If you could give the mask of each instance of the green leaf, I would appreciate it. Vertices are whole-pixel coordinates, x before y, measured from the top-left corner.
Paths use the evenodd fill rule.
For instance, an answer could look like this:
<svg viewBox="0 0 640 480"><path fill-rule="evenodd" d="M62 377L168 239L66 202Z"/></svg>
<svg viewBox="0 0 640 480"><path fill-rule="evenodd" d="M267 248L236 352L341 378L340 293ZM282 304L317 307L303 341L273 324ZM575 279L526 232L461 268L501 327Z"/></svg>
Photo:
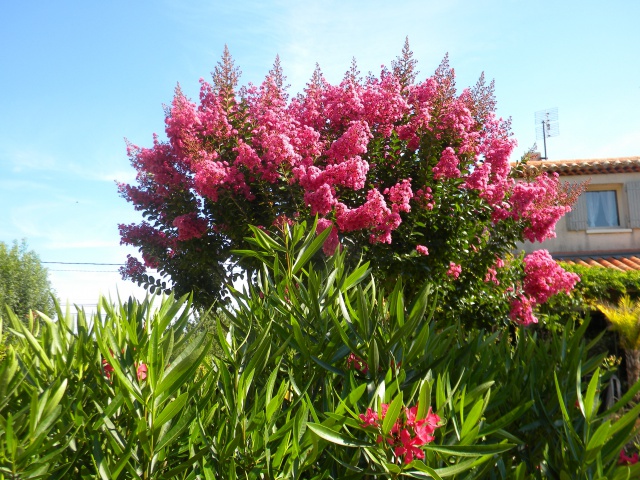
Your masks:
<svg viewBox="0 0 640 480"><path fill-rule="evenodd" d="M420 460L414 460L409 466L413 468L420 472L426 473L435 480L442 480L442 477L432 468L426 465ZM415 476L409 471L405 471L404 474L408 476ZM422 475L416 478L424 478Z"/></svg>
<svg viewBox="0 0 640 480"><path fill-rule="evenodd" d="M345 436L321 424L313 423L308 423L307 427L317 435L325 440L338 445L350 447L372 447L373 444L348 437Z"/></svg>
<svg viewBox="0 0 640 480"><path fill-rule="evenodd" d="M418 401L418 407L416 417L418 420L423 419L427 416L431 400L431 382L427 379L422 379L420 387Z"/></svg>
<svg viewBox="0 0 640 480"><path fill-rule="evenodd" d="M102 452L98 436L94 434L93 438L93 442L92 459L100 477L104 480L110 480L115 477L113 477L109 470L107 462Z"/></svg>
<svg viewBox="0 0 640 480"><path fill-rule="evenodd" d="M307 264L312 257L321 249L326 239L331 232L331 228L327 228L319 234L316 237L309 245L308 243L309 237L315 233L316 220L313 227L310 230L309 234L305 240L304 245L299 251L294 264L291 270L291 274L295 275L303 266Z"/></svg>
<svg viewBox="0 0 640 480"><path fill-rule="evenodd" d="M208 346L210 342L205 343L206 339L205 334L202 333L192 340L176 358L164 372L156 388L156 403L159 404L159 400L172 395L176 389L180 387L195 371L208 351Z"/></svg>
<svg viewBox="0 0 640 480"><path fill-rule="evenodd" d="M189 393L185 392L177 397L173 400L168 403L163 410L159 413L155 419L153 426L154 433L158 431L165 423L169 421L178 413L182 410L185 404L189 397Z"/></svg>
<svg viewBox="0 0 640 480"><path fill-rule="evenodd" d="M494 422L490 424L484 424L480 430L479 435L482 436L488 436L506 427L526 413L532 406L534 403L534 399L518 406L506 414L501 416Z"/></svg>
<svg viewBox="0 0 640 480"><path fill-rule="evenodd" d="M474 405L471 410L466 417L462 426L461 433L461 438L465 438L473 429L476 426L480 419L488 402L489 393L488 391L486 397L483 399L479 399Z"/></svg>
<svg viewBox="0 0 640 480"><path fill-rule="evenodd" d="M589 440L585 450L585 463L588 464L592 463L608 439L610 435L611 428L611 424L607 421L600 425L593 435Z"/></svg>
<svg viewBox="0 0 640 480"><path fill-rule="evenodd" d="M385 417L383 421L382 428L383 434L386 435L390 432L393 426L396 422L402 410L403 404L403 395L401 390L399 393L389 406Z"/></svg>
<svg viewBox="0 0 640 480"><path fill-rule="evenodd" d="M428 444L424 446L424 450L429 450L449 455L464 457L477 457L487 455L493 455L505 452L515 447L517 445L510 443L501 443L499 444L490 444L464 445L442 445Z"/></svg>
<svg viewBox="0 0 640 480"><path fill-rule="evenodd" d="M601 369L597 368L592 377L589 383L587 390L586 397L582 399L584 403L584 413L587 423L591 423L593 417L595 413L597 391L599 386L600 374L600 370ZM580 394L580 388L578 387L579 396Z"/></svg>

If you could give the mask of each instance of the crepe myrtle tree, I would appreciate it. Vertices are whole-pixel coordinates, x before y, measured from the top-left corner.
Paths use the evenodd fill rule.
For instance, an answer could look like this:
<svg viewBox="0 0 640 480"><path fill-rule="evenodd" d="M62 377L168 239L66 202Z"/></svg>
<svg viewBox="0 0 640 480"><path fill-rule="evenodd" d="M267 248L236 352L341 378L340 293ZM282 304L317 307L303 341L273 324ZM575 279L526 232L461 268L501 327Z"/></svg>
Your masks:
<svg viewBox="0 0 640 480"><path fill-rule="evenodd" d="M483 74L475 86L457 93L454 73L446 56L433 75L417 82L416 62L407 41L401 55L378 75L361 78L354 61L339 85L330 84L317 66L303 92L289 99L279 57L261 85L238 86L240 72L226 48L212 75L212 84L201 78L199 102L190 101L178 87L171 105L166 108L166 142L155 135L151 148L128 144L128 154L137 173L137 184L119 184L120 194L145 216L141 224L119 225L122 243L139 248L141 259L129 257L122 276L149 285L148 267L169 278L178 294L194 289L196 301L205 308L223 296L235 266L249 272L257 266L233 253L248 247L249 224L270 230L294 221L317 219L317 231L332 228L323 250L327 256L344 247L352 261L371 260L374 271L384 286L402 276L409 289L429 279L440 285L445 297L441 311L473 321L509 317L524 324L536 321L531 309L547 297L533 292L537 270L526 265L542 262L553 278L547 283L557 290L569 290L578 278L557 267L545 252L530 260L512 256L517 241L540 241L553 236L556 222L569 210L579 191L542 172L522 179L524 158L512 167L509 159L516 144L508 122L495 115L494 82L487 84Z"/></svg>

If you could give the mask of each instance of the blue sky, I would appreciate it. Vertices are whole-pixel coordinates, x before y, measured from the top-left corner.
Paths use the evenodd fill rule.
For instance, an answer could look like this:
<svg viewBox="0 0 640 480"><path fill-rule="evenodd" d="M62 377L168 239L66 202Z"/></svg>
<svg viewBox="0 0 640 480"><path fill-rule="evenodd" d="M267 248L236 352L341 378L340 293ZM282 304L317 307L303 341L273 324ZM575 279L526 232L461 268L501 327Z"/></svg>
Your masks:
<svg viewBox="0 0 640 480"><path fill-rule="evenodd" d="M459 89L473 85L482 71L495 80L499 115L512 118L513 131L519 143L514 160L535 143L534 111L558 107L560 135L547 141L550 159L595 158L640 155L640 40L637 23L640 5L636 0L600 1L449 0L367 1L352 0L262 1L177 0L88 2L4 1L0 10L0 241L7 243L24 238L45 262L123 263L131 250L119 245L117 224L138 221L139 216L117 193L114 181L132 181L135 175L126 155L124 137L141 146L151 146L153 133L164 134L163 104L170 103L177 82L190 97L197 98L199 77L208 79L226 44L243 73L241 83L260 83L278 53L293 95L303 88L318 61L328 81L339 82L354 56L362 73L378 72L400 53L407 35L419 65L420 79L432 73L448 51ZM117 266L47 264L53 286L62 300L90 307L100 294L143 295L142 290L118 279Z"/></svg>

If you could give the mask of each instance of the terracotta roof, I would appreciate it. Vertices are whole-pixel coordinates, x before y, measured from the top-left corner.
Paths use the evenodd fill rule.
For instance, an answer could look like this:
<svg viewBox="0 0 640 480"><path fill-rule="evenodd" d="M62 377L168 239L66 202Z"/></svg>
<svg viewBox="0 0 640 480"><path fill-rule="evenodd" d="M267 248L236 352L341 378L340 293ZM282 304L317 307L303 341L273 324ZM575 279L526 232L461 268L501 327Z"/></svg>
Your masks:
<svg viewBox="0 0 640 480"><path fill-rule="evenodd" d="M540 170L548 172L556 172L562 176L599 174L624 173L640 172L640 156L628 157L596 159L584 159L549 161L530 161L526 164L525 169L532 173Z"/></svg>
<svg viewBox="0 0 640 480"><path fill-rule="evenodd" d="M618 255L614 256L588 256L584 256L563 258L556 258L556 260L572 265L573 264L585 266L601 267L612 268L621 271L640 270L640 257L635 255L629 256L622 256Z"/></svg>

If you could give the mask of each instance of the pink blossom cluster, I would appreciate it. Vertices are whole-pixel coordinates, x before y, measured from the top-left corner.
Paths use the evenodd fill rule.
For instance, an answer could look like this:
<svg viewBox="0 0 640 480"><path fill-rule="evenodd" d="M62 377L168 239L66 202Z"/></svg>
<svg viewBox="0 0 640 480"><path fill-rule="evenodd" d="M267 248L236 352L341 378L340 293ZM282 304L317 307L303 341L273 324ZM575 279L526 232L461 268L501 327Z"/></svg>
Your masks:
<svg viewBox="0 0 640 480"><path fill-rule="evenodd" d="M192 213L187 214L176 217L172 223L178 232L177 241L187 241L196 238L200 238L207 232L207 223L205 219L198 217L196 213L192 212Z"/></svg>
<svg viewBox="0 0 640 480"><path fill-rule="evenodd" d="M631 456L627 455L625 450L623 448L620 452L618 461L618 465L632 465L637 464L639 460L639 456L638 452L634 452Z"/></svg>
<svg viewBox="0 0 640 480"><path fill-rule="evenodd" d="M174 256L191 255L185 241L208 235L219 244L236 248L245 241L247 224L278 225L282 214L319 215L318 233L332 225L332 231L322 250L330 256L353 231L353 243L392 244L403 221L417 245L401 240L399 257L417 251L411 262L437 263L437 249L427 239L455 230L439 229L437 215L453 212L447 202L469 200L474 209L488 212L483 221L498 223L506 220L519 222L512 236L539 241L552 235L556 221L570 208L556 177L544 175L530 182L516 183L510 176L509 158L516 144L508 123L493 114L494 105L483 106L469 89L457 94L454 87L454 73L445 62L435 75L423 81L409 84L384 68L378 78L360 79L352 70L337 86L327 83L318 68L303 93L289 100L280 75L272 71L259 86L249 85L240 92L201 80L199 102L190 101L178 87L165 119L167 141L161 142L155 134L151 149L128 144L127 152L138 173L135 185L119 184L118 191L154 224L119 225L122 243L140 248L146 266L168 271L179 270ZM486 272L485 281L498 285L497 265ZM454 263L446 272L452 278L459 278L462 268ZM130 275L140 274L140 266L130 264ZM482 254L479 245L471 245L472 254Z"/></svg>
<svg viewBox="0 0 640 480"><path fill-rule="evenodd" d="M145 265L136 258L128 254L126 264L118 269L123 279L131 278L135 278L145 273L146 269Z"/></svg>
<svg viewBox="0 0 640 480"><path fill-rule="evenodd" d="M458 168L459 160L456 156L455 151L451 147L447 147L442 153L439 162L433 169L434 179L449 178L458 178L461 172Z"/></svg>
<svg viewBox="0 0 640 480"><path fill-rule="evenodd" d="M498 269L499 269L504 267L504 262L500 257L496 257L495 261L492 267L489 267L485 276L484 281L486 283L493 282L496 286L501 284L497 277Z"/></svg>
<svg viewBox="0 0 640 480"><path fill-rule="evenodd" d="M371 189L367 194L367 200L363 205L354 209L350 209L344 204L339 202L336 206L336 222L341 231L346 232L357 230L369 229L371 231L370 238L370 243L391 243L391 234L400 224L402 220L399 214L389 209L383 196L377 189Z"/></svg>
<svg viewBox="0 0 640 480"><path fill-rule="evenodd" d="M323 245L323 251L325 255L330 256L334 254L336 250L340 245L337 229L331 220L324 218L319 218L316 229L316 235L322 232L328 228L332 228L332 229L329 235L326 239Z"/></svg>
<svg viewBox="0 0 640 480"><path fill-rule="evenodd" d="M413 193L411 187L411 178L409 178L401 181L390 188L384 190L383 194L387 195L392 204L392 210L394 213L405 212L410 212L411 208L409 201L413 198Z"/></svg>
<svg viewBox="0 0 640 480"><path fill-rule="evenodd" d="M418 405L409 408L405 407L386 437L386 443L392 447L394 455L399 459L403 459L405 464L409 464L415 459L424 459L424 452L420 447L432 442L435 438L435 430L441 426L441 418L429 408L425 418L417 419ZM382 404L380 413L368 408L365 414L360 414L362 428L373 427L379 431L377 442L381 443L383 439L381 427L388 410L389 404Z"/></svg>
<svg viewBox="0 0 640 480"><path fill-rule="evenodd" d="M524 238L532 242L536 241L541 242L549 238L555 237L555 225L560 218L571 210L570 206L563 204L559 204L559 197L560 183L556 172L550 177L545 171L532 182L518 182L513 186L508 200L510 208L500 215L518 220L522 219L529 222L523 232Z"/></svg>
<svg viewBox="0 0 640 480"><path fill-rule="evenodd" d="M365 375L368 373L369 369L368 364L361 358L353 353L350 353L347 358L346 363L348 368L356 370L360 372Z"/></svg>
<svg viewBox="0 0 640 480"><path fill-rule="evenodd" d="M577 274L566 271L555 262L547 250L538 250L524 257L524 271L525 275L522 288L522 293L512 302L510 316L516 322L525 325L538 322L532 311L535 305L544 303L552 296L562 291L569 293L580 279Z"/></svg>
<svg viewBox="0 0 640 480"><path fill-rule="evenodd" d="M447 275L453 279L457 279L460 275L462 271L462 266L453 262L450 262L449 267L447 271Z"/></svg>
<svg viewBox="0 0 640 480"><path fill-rule="evenodd" d="M580 279L577 274L565 271L551 256L547 250L538 250L525 256L524 261L525 267L524 292L539 304L545 303L550 297L562 291L569 293Z"/></svg>

